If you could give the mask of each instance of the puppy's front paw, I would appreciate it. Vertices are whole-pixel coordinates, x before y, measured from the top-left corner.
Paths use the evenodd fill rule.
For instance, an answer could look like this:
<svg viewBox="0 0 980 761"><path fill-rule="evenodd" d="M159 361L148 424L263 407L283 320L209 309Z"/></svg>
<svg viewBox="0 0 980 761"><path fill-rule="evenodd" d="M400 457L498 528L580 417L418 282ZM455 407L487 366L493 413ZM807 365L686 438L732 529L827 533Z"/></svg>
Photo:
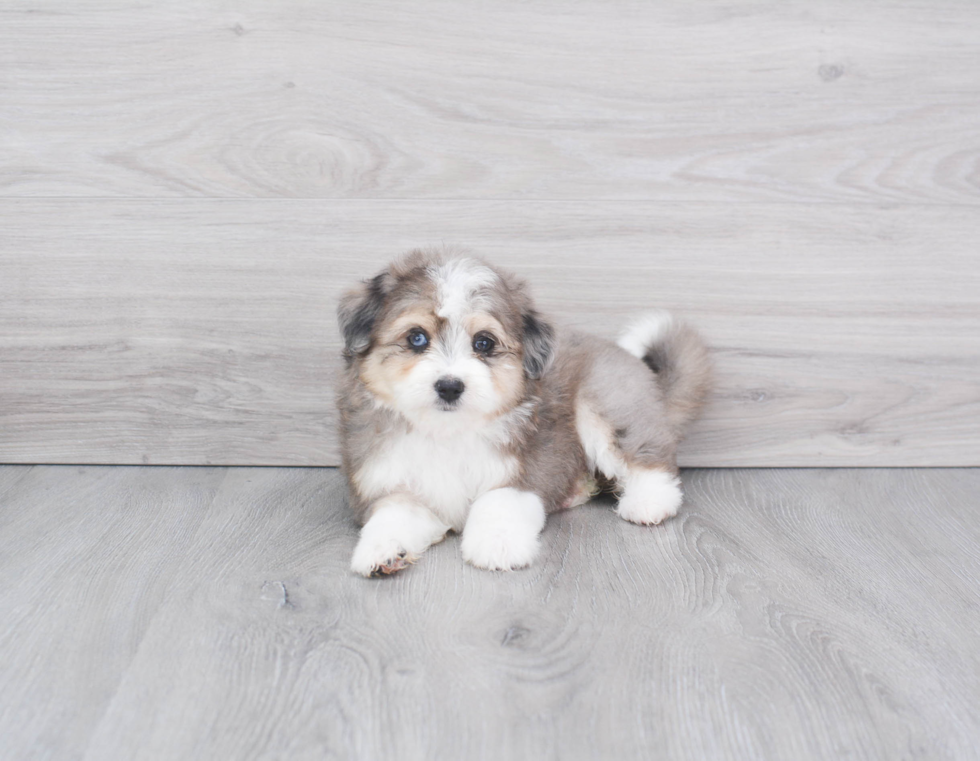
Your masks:
<svg viewBox="0 0 980 761"><path fill-rule="evenodd" d="M542 502L536 494L511 488L503 488L487 492L473 504L463 533L461 548L464 559L476 567L492 570L513 570L530 565L537 555L540 547L538 536L545 523L545 514Z"/></svg>
<svg viewBox="0 0 980 761"><path fill-rule="evenodd" d="M441 541L449 527L436 518L430 511L401 495L392 495L376 502L374 513L362 529L351 563L351 569L362 576L374 577L396 573L414 562L433 543Z"/></svg>
<svg viewBox="0 0 980 761"><path fill-rule="evenodd" d="M664 471L655 470L631 472L626 480L624 492L618 503L617 512L625 520L642 525L656 525L676 514L683 500L679 478Z"/></svg>
<svg viewBox="0 0 980 761"><path fill-rule="evenodd" d="M398 541L391 538L380 538L362 537L358 543L351 562L351 570L365 577L376 577L392 574L404 569L410 564L414 563L417 558L402 547Z"/></svg>
<svg viewBox="0 0 980 761"><path fill-rule="evenodd" d="M536 536L528 536L527 533L507 526L497 526L491 529L478 531L468 531L464 534L461 545L462 553L465 560L477 567L489 570L514 570L529 566L538 554L540 543Z"/></svg>

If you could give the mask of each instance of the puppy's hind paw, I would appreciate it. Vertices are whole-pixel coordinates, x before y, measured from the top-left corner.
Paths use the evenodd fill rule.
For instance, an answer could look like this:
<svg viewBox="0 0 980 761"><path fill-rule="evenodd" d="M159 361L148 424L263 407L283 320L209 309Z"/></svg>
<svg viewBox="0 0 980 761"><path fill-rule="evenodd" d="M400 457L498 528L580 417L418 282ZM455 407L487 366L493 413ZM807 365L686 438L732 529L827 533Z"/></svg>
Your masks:
<svg viewBox="0 0 980 761"><path fill-rule="evenodd" d="M624 492L618 503L617 512L623 519L639 525L656 525L677 514L683 498L679 478L667 472L658 470L649 470L638 472L631 472L626 481Z"/></svg>

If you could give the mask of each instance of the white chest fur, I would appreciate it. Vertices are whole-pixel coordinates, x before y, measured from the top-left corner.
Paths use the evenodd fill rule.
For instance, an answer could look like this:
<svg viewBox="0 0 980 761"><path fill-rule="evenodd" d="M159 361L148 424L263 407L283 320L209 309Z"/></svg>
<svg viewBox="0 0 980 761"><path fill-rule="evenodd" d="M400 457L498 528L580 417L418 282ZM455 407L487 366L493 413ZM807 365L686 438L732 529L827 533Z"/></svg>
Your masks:
<svg viewBox="0 0 980 761"><path fill-rule="evenodd" d="M498 446L480 434L466 432L444 437L435 437L417 432L410 432L397 435L382 444L376 453L368 459L355 475L361 494L370 501L392 492L407 491L416 496L443 521L457 531L462 529L471 503L485 491L510 484L518 469L517 460L511 455L501 452Z"/></svg>

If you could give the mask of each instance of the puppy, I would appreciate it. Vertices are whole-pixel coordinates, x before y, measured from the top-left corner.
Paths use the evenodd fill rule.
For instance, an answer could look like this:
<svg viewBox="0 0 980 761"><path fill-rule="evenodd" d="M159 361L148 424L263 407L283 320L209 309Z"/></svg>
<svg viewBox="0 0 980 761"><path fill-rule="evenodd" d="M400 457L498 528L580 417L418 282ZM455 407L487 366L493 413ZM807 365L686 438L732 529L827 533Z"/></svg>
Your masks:
<svg viewBox="0 0 980 761"><path fill-rule="evenodd" d="M548 513L586 503L604 481L617 489L619 516L636 524L654 525L676 514L682 500L675 453L684 428L696 416L709 390L710 366L707 351L695 332L663 312L647 316L627 331L617 344L554 326L537 314L525 282L478 259L447 251L415 251L344 295L337 311L344 340L345 368L338 395L343 466L349 483L351 506L362 528L350 567L363 576L390 574L403 569L451 530L462 532L462 557L480 569L509 570L528 566L538 554L540 534Z"/></svg>

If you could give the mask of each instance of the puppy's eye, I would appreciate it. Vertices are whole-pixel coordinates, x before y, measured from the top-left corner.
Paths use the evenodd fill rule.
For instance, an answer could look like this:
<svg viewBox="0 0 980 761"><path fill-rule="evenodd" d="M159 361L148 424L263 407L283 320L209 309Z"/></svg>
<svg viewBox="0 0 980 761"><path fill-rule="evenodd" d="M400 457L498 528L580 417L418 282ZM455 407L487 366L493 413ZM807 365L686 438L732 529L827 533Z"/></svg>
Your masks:
<svg viewBox="0 0 980 761"><path fill-rule="evenodd" d="M416 352L421 352L426 348L430 340L424 330L418 329L413 329L408 335L407 340L409 347Z"/></svg>
<svg viewBox="0 0 980 761"><path fill-rule="evenodd" d="M473 348L476 353L487 355L492 351L496 344L493 336L487 333L479 333L474 337Z"/></svg>

